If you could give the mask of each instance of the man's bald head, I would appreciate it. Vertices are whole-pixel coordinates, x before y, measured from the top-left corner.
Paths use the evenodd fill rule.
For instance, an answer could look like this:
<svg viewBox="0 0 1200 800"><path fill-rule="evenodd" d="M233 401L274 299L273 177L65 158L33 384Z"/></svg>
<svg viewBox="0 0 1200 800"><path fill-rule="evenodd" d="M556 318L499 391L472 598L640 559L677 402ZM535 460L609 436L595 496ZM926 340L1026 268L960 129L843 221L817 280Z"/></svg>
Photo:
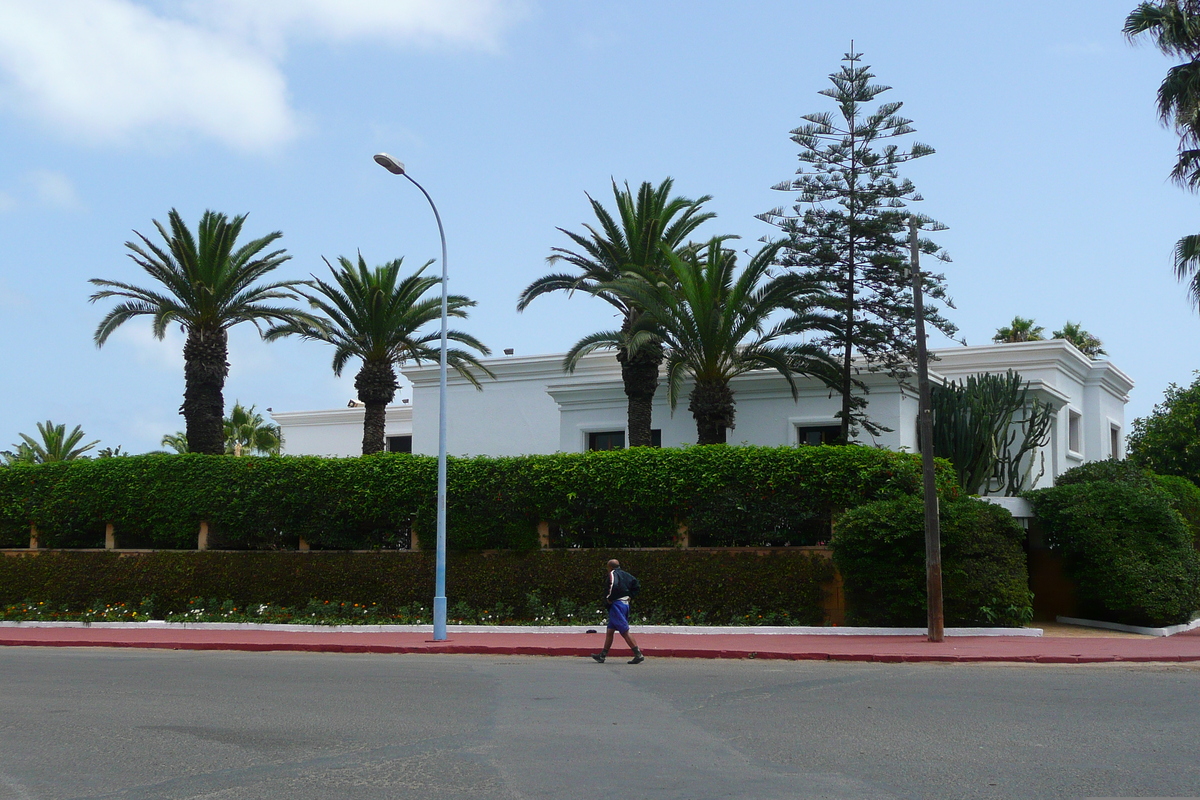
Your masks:
<svg viewBox="0 0 1200 800"><path fill-rule="evenodd" d="M608 561L607 566L610 571L616 569L620 567L619 561L616 559L612 559Z"/></svg>

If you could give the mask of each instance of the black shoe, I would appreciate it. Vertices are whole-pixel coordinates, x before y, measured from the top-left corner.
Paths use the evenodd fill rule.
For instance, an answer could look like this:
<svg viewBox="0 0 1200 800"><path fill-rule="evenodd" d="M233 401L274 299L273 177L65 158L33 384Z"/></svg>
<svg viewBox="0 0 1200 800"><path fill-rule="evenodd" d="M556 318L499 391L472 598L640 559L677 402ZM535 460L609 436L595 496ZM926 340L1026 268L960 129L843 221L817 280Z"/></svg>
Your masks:
<svg viewBox="0 0 1200 800"><path fill-rule="evenodd" d="M633 665L642 663L645 659L645 657L640 651L634 655L633 659L626 663Z"/></svg>
<svg viewBox="0 0 1200 800"><path fill-rule="evenodd" d="M598 663L604 663L606 659L606 653L598 653L596 654L592 654L590 657Z"/></svg>

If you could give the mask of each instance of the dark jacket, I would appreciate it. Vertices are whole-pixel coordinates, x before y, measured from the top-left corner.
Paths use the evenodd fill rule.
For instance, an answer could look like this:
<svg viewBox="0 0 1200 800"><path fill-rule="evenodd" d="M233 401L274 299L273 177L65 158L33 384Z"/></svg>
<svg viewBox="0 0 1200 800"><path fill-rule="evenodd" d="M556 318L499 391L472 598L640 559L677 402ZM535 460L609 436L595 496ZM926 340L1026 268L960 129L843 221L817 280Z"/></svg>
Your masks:
<svg viewBox="0 0 1200 800"><path fill-rule="evenodd" d="M618 567L610 573L606 582L606 588L605 600L606 604L610 604L625 596L634 597L640 590L640 583L636 577Z"/></svg>

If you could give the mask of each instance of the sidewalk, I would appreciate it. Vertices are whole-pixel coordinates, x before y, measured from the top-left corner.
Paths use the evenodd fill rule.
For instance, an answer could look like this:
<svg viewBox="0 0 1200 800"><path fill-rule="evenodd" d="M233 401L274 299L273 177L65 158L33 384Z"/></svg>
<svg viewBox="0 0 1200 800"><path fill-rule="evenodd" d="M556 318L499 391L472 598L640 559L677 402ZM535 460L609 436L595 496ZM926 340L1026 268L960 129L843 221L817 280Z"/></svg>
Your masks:
<svg viewBox="0 0 1200 800"><path fill-rule="evenodd" d="M921 636L810 635L783 633L664 633L640 632L635 628L633 632L648 658L740 658L882 662L1000 662L1056 664L1119 662L1200 662L1200 629L1169 637L1093 635L1043 636L955 636L935 645ZM220 629L175 626L133 627L7 625L0 628L0 646L115 647L199 650L331 652L336 653L524 655L584 657L601 649L603 630L593 634L495 631L462 632L451 629L447 641L434 642L429 631L294 630L266 630L259 628L224 626ZM616 660L628 651L618 637L611 655Z"/></svg>

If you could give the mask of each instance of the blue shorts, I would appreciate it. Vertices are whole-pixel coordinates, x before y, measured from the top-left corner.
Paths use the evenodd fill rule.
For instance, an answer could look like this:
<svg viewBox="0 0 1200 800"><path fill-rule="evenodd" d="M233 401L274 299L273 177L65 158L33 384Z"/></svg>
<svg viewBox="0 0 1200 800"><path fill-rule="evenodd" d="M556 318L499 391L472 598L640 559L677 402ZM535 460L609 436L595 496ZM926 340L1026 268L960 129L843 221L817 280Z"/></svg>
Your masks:
<svg viewBox="0 0 1200 800"><path fill-rule="evenodd" d="M622 633L627 633L629 630L629 603L621 601L616 601L609 606L607 628Z"/></svg>

